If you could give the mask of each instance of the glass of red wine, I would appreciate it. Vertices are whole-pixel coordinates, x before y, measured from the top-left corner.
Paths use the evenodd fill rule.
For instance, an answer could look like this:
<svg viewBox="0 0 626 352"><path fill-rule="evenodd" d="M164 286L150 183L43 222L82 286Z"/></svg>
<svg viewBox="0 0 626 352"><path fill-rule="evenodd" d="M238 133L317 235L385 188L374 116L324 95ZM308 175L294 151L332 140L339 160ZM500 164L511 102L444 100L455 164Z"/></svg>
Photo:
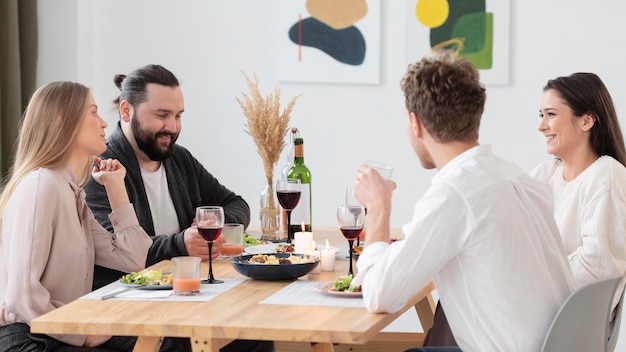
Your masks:
<svg viewBox="0 0 626 352"><path fill-rule="evenodd" d="M347 187L346 190L345 201L347 205L361 205L354 195L354 187ZM360 244L360 240L361 236L360 236L356 238L356 245L359 246ZM359 211L355 208L354 210L355 214L354 214L356 218L358 216L357 212ZM367 214L367 208L364 207L364 210L366 216ZM361 234L364 235L364 233Z"/></svg>
<svg viewBox="0 0 626 352"><path fill-rule="evenodd" d="M287 242L290 243L294 240L294 234L291 225L291 213L298 204L301 196L301 180L296 178L277 179L276 187L277 197L280 204L286 212L287 216L287 232L288 230Z"/></svg>
<svg viewBox="0 0 626 352"><path fill-rule="evenodd" d="M222 206L201 206L196 209L196 224L199 234L208 242L209 254L209 273L207 279L203 280L202 283L207 284L214 284L223 283L223 280L219 280L215 279L212 270L212 250L213 244L220 236L224 223L224 212Z"/></svg>
<svg viewBox="0 0 626 352"><path fill-rule="evenodd" d="M337 209L337 220L340 230L345 238L348 240L350 260L348 275L353 275L353 246L354 240L358 238L363 229L365 218L365 209L360 205L351 205L346 204L342 205L339 205Z"/></svg>

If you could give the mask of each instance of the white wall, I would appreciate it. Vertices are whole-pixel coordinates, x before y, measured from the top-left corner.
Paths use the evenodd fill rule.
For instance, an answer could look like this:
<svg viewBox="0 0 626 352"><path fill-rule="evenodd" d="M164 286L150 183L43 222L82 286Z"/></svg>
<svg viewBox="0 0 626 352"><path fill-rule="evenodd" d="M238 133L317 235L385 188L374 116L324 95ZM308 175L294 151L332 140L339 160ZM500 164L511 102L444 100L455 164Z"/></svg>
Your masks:
<svg viewBox="0 0 626 352"><path fill-rule="evenodd" d="M118 118L110 102L119 94L112 81L113 76L150 63L162 64L178 76L185 96L185 110L180 144L187 147L223 184L241 194L251 205L254 225L258 225L259 195L264 186L263 168L251 138L243 132L244 117L235 99L248 90L240 70L257 74L264 94L280 86L284 105L294 96L302 93L292 116L292 125L299 127L305 140L306 163L313 172L314 226L334 226L336 205L343 201L345 187L353 183L356 167L362 160L373 159L387 162L395 166L394 177L399 186L395 193L392 226L400 226L410 218L413 205L429 185L433 172L422 170L406 139L403 100L398 83L406 67L404 53L404 1L382 1L381 85L331 84L300 84L279 82L276 73L281 66L272 59L270 49L277 36L270 32L272 18L271 5L279 5L280 0L191 0L174 2L165 0L68 0L42 1L38 3L40 15L38 77L39 85L55 80L77 80L91 87L111 130ZM509 86L487 86L488 99L481 129L481 143L493 145L495 152L514 161L527 170L548 157L543 138L536 130L541 89L548 79L578 71L591 71L600 75L612 93L619 114L623 114L625 93L621 35L624 31L623 15L626 6L623 2L571 0L564 6L560 0L511 0L510 82ZM277 174L286 160L282 156L276 168Z"/></svg>
<svg viewBox="0 0 626 352"><path fill-rule="evenodd" d="M292 115L292 125L299 127L305 140L305 160L313 174L313 225L334 225L335 207L343 200L345 187L353 183L356 168L362 160L373 159L388 162L395 167L394 178L398 183L394 201L392 226L401 226L411 215L413 203L426 189L434 172L422 170L406 139L403 100L398 83L406 67L404 53L404 1L382 1L381 85L331 84L304 84L279 82L275 73L280 67L269 50L277 34L270 32L272 17L269 6L279 4L281 0L211 1L192 0L173 3L165 0L106 1L64 0L38 2L41 20L38 83L43 84L52 80L77 80L91 86L101 111L112 128L118 118L110 102L119 93L112 82L113 76L149 63L163 64L179 77L186 103L180 144L186 146L223 183L245 197L251 206L254 224L258 224L259 196L264 186L264 175L261 160L250 137L243 132L244 117L235 99L248 90L240 70L257 74L263 94L277 87L281 89L283 105L294 95L302 94ZM481 143L493 145L495 152L514 161L527 170L548 157L542 136L536 131L541 90L547 79L577 71L594 71L602 77L612 93L620 113L626 90L618 84L623 78L618 36L623 27L620 13L626 6L616 2L601 2L590 8L581 0L563 8L557 0L511 1L511 77L509 86L488 86L488 99L481 130ZM281 157L276 171L282 168L286 158Z"/></svg>

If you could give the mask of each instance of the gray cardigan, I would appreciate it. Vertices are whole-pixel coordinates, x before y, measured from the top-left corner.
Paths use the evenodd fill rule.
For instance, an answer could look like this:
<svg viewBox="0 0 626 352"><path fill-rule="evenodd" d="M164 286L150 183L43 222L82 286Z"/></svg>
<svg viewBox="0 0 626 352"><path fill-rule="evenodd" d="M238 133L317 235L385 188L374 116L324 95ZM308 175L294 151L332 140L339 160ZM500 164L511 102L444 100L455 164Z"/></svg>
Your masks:
<svg viewBox="0 0 626 352"><path fill-rule="evenodd" d="M194 158L188 150L178 145L174 145L174 153L164 162L169 189L182 232L176 234L155 236L152 217L138 162L131 146L124 135L119 123L107 142L107 149L100 157L118 159L126 169L125 185L131 202L134 206L140 224L153 240L147 259L146 266L177 256L188 255L184 245L183 233L193 222L196 207L203 205L219 205L224 207L225 222L243 223L246 228L250 221L250 209L245 200L222 185ZM105 188L92 179L85 187L86 201L100 224L111 232L112 227L108 216L111 212ZM94 275L94 290L120 278L124 273L96 265Z"/></svg>

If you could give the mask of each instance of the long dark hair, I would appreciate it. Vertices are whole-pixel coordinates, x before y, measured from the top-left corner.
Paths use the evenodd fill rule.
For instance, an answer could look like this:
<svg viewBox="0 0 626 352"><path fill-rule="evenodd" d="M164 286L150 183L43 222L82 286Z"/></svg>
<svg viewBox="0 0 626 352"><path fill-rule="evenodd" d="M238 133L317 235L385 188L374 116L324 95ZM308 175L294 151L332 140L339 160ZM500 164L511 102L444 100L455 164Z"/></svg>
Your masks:
<svg viewBox="0 0 626 352"><path fill-rule="evenodd" d="M597 75L592 73L575 73L568 76L564 76L549 80L544 88L544 92L551 89L556 91L559 95L570 108L576 117L581 117L586 114L594 116L595 122L590 135L590 144L594 152L600 156L607 155L612 157L626 167L626 152L622 133L612 99L605 85Z"/></svg>

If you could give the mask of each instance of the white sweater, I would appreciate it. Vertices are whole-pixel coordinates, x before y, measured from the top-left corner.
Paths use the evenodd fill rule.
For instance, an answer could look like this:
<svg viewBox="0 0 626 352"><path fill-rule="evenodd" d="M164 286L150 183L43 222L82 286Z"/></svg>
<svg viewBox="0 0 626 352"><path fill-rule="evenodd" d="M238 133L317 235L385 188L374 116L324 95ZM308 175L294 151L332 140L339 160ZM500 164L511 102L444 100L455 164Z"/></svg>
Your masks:
<svg viewBox="0 0 626 352"><path fill-rule="evenodd" d="M547 161L539 165L530 174L547 181L553 189L555 204L555 219L560 231L577 287L603 279L620 275L624 276L626 272L626 168L610 156L602 156L580 174L573 181L565 181L563 177L563 167L559 159ZM613 309L617 304L625 283L626 277L623 277L613 301Z"/></svg>

